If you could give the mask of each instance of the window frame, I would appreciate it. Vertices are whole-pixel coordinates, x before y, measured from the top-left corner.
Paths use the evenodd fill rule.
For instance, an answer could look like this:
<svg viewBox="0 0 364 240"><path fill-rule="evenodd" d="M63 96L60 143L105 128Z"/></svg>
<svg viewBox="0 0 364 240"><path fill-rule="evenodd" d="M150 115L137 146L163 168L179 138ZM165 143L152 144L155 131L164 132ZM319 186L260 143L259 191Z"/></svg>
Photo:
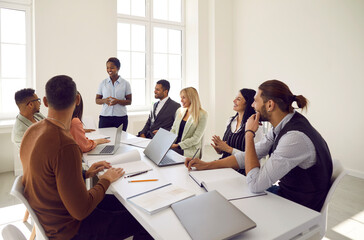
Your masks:
<svg viewBox="0 0 364 240"><path fill-rule="evenodd" d="M146 4L145 12L146 11L145 17L134 16L123 14L117 13L117 24L120 23L137 24L144 25L146 30L146 47L145 45L146 53L146 78L145 91L146 89L145 98L145 105L141 106L133 106L133 104L128 106L128 111L132 112L149 111L153 103L157 101L154 97L153 91L154 93L153 66L153 27L162 27L168 29L173 29L180 30L182 34L181 35L182 40L181 53L182 58L181 61L182 65L181 74L181 87L183 88L186 82L185 77L186 76L185 72L186 66L185 62L186 54L185 45L186 47L185 34L186 31L185 26L185 0L181 0L182 8L181 18L181 22L177 22L157 19L153 19L153 13L152 8L153 0L145 0ZM177 101L180 99L175 99L173 100ZM119 60L122 62L122 59Z"/></svg>
<svg viewBox="0 0 364 240"><path fill-rule="evenodd" d="M32 15L32 0L9 0L7 1L0 1L0 8L4 8L13 10L24 11L25 13L26 42L25 46L26 50L26 67L25 84L24 88L31 88L35 89L34 75L33 54L33 38ZM14 119L18 113L17 107L14 112L0 112L0 120L5 120ZM3 80L2 76L0 74L0 86L2 89ZM2 72L1 65L1 56L0 59L0 73ZM1 43L0 45L0 54L1 52ZM0 99L0 104L4 104L1 101Z"/></svg>

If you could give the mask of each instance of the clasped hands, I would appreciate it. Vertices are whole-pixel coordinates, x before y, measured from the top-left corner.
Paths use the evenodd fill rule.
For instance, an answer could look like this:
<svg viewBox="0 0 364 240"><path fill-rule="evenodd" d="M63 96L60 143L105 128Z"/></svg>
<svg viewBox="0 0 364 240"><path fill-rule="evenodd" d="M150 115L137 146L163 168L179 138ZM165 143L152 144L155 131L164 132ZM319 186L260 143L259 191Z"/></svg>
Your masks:
<svg viewBox="0 0 364 240"><path fill-rule="evenodd" d="M112 106L118 104L118 101L120 101L116 98L110 96L110 97L105 98L106 103L105 101L105 103L110 106Z"/></svg>

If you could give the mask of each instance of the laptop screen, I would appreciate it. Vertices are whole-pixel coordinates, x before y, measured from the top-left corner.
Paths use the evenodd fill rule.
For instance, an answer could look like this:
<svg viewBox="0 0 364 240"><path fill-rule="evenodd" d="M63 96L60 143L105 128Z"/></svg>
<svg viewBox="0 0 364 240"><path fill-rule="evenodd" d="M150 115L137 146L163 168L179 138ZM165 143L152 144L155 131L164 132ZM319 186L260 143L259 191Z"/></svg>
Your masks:
<svg viewBox="0 0 364 240"><path fill-rule="evenodd" d="M161 127L148 145L144 151L144 154L150 159L157 164L161 161L174 142L177 137L177 135L166 130L162 128Z"/></svg>

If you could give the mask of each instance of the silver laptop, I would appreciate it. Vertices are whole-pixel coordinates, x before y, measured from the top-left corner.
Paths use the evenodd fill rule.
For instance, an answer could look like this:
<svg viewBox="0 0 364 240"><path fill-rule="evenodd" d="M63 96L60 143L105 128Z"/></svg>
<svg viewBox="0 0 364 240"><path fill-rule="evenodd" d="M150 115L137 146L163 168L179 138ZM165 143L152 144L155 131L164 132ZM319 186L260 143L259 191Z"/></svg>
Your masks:
<svg viewBox="0 0 364 240"><path fill-rule="evenodd" d="M94 149L89 152L88 151L88 155L112 155L117 151L120 146L121 137L122 133L123 124L122 124L116 129L116 133L113 144L103 145L97 145Z"/></svg>
<svg viewBox="0 0 364 240"><path fill-rule="evenodd" d="M176 139L177 135L166 130L162 128L160 128L149 144L147 146L144 151L144 154L150 159L158 166L167 166L184 163L184 157L176 153L172 150L170 148Z"/></svg>
<svg viewBox="0 0 364 240"><path fill-rule="evenodd" d="M171 205L173 210L182 224L189 234L192 239L204 240L227 239L246 231L256 227L256 223L239 210L239 209L227 200L219 193L216 191L211 191L176 203Z"/></svg>

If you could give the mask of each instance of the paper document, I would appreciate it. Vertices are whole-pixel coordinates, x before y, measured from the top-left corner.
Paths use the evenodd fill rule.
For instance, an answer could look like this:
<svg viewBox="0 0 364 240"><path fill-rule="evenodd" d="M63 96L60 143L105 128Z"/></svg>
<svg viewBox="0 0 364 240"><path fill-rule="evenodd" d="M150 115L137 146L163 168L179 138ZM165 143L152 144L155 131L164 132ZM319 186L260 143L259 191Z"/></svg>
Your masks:
<svg viewBox="0 0 364 240"><path fill-rule="evenodd" d="M119 168L123 168L125 172L125 175L128 175L140 172L153 170L152 169L152 167L151 167L141 160L140 153L135 148L134 150L121 154L115 155L106 159L102 159L98 158L97 160L90 160L89 159L88 164L90 167L93 163L105 160L110 163L112 167Z"/></svg>
<svg viewBox="0 0 364 240"><path fill-rule="evenodd" d="M100 134L92 132L88 133L85 134L87 138L92 139L90 140L102 139L100 138L108 139L111 137L109 136Z"/></svg>
<svg viewBox="0 0 364 240"><path fill-rule="evenodd" d="M138 137L134 137L136 138L122 139L121 142L122 143L135 146L143 148L146 148L149 143L150 143L151 139Z"/></svg>
<svg viewBox="0 0 364 240"><path fill-rule="evenodd" d="M265 192L259 193L252 193L249 188L246 182L246 177L238 172L231 168L223 168L221 169L208 170L198 171L190 171L189 176L198 184L206 189L206 191L211 191L216 190L228 200L231 200L244 198L258 196L267 194Z"/></svg>
<svg viewBox="0 0 364 240"><path fill-rule="evenodd" d="M170 184L165 185L156 189L151 190L147 192L139 194L135 196L129 197L127 200L138 207L150 214L155 213L164 209L170 207L171 204L175 203L187 198L194 196L195 194L187 190L174 185Z"/></svg>

